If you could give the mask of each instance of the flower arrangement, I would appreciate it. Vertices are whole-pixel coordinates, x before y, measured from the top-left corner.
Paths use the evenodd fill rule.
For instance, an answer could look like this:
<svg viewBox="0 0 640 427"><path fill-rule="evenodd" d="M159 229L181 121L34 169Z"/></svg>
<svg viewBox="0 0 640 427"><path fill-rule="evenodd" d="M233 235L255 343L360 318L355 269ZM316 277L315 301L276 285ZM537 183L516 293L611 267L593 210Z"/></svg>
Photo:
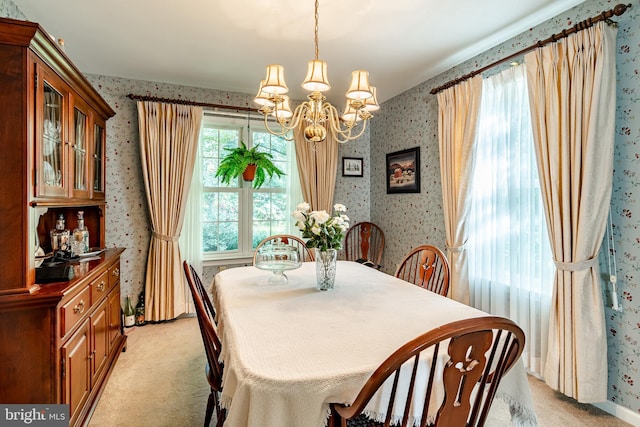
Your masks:
<svg viewBox="0 0 640 427"><path fill-rule="evenodd" d="M308 239L306 243L307 247L312 248L317 248L322 251L329 249L342 249L342 244L345 234L349 227L349 218L344 214L346 207L340 203L333 206L334 212L332 216L324 210L318 211L310 211L310 205L304 201L298 205L296 210L293 212L293 216L296 220L296 225L302 232L302 237Z"/></svg>

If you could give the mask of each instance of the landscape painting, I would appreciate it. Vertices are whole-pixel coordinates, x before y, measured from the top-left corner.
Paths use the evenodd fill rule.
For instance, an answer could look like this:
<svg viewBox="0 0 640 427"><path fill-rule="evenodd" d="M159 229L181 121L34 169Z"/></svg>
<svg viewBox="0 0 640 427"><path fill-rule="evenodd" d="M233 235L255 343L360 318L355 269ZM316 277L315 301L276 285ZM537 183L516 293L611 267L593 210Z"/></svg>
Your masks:
<svg viewBox="0 0 640 427"><path fill-rule="evenodd" d="M387 154L386 157L387 183L387 194L398 193L420 193L420 170L419 147L412 148Z"/></svg>

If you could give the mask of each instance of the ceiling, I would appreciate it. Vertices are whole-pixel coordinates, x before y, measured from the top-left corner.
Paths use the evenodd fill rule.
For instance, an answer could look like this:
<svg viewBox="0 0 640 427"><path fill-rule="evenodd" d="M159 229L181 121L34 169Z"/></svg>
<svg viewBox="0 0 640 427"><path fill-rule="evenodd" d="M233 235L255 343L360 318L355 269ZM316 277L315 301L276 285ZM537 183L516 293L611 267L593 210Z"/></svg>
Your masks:
<svg viewBox="0 0 640 427"><path fill-rule="evenodd" d="M304 99L306 93L299 87L306 74L306 62L314 58L314 0L188 0L160 2L153 0L120 0L98 1L76 0L12 0L29 19L40 24L53 36L64 39L67 54L83 73L169 83L255 94L268 64L284 64L286 81L293 99ZM328 76L333 88L325 95L338 106L342 105L352 70L363 69L370 71L370 83L377 87L378 101L382 102L578 4L584 0L455 0L319 0L319 58L328 61Z"/></svg>

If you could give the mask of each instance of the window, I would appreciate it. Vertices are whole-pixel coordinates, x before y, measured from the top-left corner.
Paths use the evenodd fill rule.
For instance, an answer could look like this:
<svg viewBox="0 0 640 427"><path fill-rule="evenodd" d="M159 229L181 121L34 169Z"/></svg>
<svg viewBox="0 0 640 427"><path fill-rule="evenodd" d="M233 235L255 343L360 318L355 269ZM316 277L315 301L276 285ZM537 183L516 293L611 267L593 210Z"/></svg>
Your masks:
<svg viewBox="0 0 640 427"><path fill-rule="evenodd" d="M259 242L270 235L295 232L291 215L295 206L302 201L295 157L294 143L268 133L261 122L238 118L205 115L201 131L193 183L189 196L191 209L198 211L190 214L198 226L192 223L187 226L187 233L199 233L202 260L240 259L252 257L254 249ZM252 182L244 182L241 177L225 185L215 176L219 163L226 154L225 148L233 148L240 145L240 140L250 147L259 144L259 150L271 153L274 163L287 175L267 180L260 189L252 189Z"/></svg>
<svg viewBox="0 0 640 427"><path fill-rule="evenodd" d="M541 374L544 366L554 268L545 220L534 149L524 65L520 65L484 80L482 99L480 110L475 173L472 179L472 204L468 225L469 236L468 247L470 298L473 306L496 315L508 317L515 321L525 330L527 341L523 358L526 367L534 373Z"/></svg>

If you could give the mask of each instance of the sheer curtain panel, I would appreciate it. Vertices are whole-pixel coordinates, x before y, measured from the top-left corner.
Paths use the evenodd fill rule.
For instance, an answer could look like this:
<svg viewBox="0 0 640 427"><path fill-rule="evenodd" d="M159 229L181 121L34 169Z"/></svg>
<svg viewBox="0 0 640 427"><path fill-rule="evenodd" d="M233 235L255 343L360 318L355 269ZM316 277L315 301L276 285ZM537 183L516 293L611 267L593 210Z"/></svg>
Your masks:
<svg viewBox="0 0 640 427"><path fill-rule="evenodd" d="M476 167L472 182L473 203L470 213L468 250L471 305L482 310L512 319L524 330L527 338L522 358L526 369L542 377L547 348L548 325L554 270L546 226L534 151L525 70L524 65L518 65L484 80L478 132Z"/></svg>
<svg viewBox="0 0 640 427"><path fill-rule="evenodd" d="M187 296L182 262L178 240L182 228L186 202L191 182L202 116L202 107L143 101L137 102L139 126L141 161L152 231L148 257L145 285L146 319L154 321L171 320L186 311Z"/></svg>
<svg viewBox="0 0 640 427"><path fill-rule="evenodd" d="M529 53L525 56L535 146L546 218L556 269L549 327L549 347L544 374L545 382L553 388L581 402L601 402L607 399L607 348L603 302L597 258L604 235L612 190L613 156L615 121L615 53L617 28L600 21L594 26Z"/></svg>
<svg viewBox="0 0 640 427"><path fill-rule="evenodd" d="M475 163L475 143L482 88L482 77L478 75L455 86L438 93L439 113L439 141L440 163L446 235L447 254L451 267L449 297L465 304L469 304L469 288L466 246L468 233L466 224L470 205L471 179Z"/></svg>

